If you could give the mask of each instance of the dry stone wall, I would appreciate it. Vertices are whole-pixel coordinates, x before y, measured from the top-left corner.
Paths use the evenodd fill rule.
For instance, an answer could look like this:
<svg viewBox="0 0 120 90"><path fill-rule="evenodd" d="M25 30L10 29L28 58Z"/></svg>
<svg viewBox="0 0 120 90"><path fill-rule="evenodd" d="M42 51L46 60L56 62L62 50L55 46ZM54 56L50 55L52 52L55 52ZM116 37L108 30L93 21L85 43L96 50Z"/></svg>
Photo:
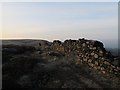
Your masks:
<svg viewBox="0 0 120 90"><path fill-rule="evenodd" d="M114 57L111 53L106 51L103 45L104 44L98 41L91 40L87 40L83 38L84 39L74 40L67 40L63 42L62 42L58 40L53 41L52 45L51 46L52 49L59 52L64 54L68 56L72 55L70 54L72 53L76 54L73 56L77 57L77 61L76 64L86 64L90 66L90 67L99 71L103 73L104 74L108 73L112 73L116 75L120 75L120 66L118 65L113 65L112 62L114 61Z"/></svg>

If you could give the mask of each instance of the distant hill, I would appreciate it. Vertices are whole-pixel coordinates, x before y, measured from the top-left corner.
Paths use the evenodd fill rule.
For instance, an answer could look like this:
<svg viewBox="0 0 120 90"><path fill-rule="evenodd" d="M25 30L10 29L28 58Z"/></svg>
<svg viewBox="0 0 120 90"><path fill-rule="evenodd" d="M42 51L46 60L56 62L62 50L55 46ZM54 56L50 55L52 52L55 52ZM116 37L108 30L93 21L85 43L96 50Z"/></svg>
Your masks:
<svg viewBox="0 0 120 90"><path fill-rule="evenodd" d="M118 51L118 48L106 48L106 50L111 52L114 56L118 56L118 53L120 53L120 48Z"/></svg>
<svg viewBox="0 0 120 90"><path fill-rule="evenodd" d="M43 43L41 44L47 43L51 43L45 40L39 40L25 39L18 39L16 40L2 40L2 45L7 45L11 44L16 45L23 45L34 46L39 44L37 43Z"/></svg>

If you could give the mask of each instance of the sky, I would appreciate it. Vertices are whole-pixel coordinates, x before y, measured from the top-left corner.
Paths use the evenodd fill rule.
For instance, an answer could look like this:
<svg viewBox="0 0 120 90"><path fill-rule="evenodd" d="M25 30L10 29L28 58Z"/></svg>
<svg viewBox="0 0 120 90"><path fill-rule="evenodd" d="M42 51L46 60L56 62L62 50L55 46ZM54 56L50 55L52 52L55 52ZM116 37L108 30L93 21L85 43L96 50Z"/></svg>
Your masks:
<svg viewBox="0 0 120 90"><path fill-rule="evenodd" d="M0 2L119 2L119 0L28 0L30 1L26 0L0 0Z"/></svg>
<svg viewBox="0 0 120 90"><path fill-rule="evenodd" d="M24 39L42 39L50 41L52 41L56 39L63 41L67 39L76 39L83 38L97 40L102 41L106 46L107 47L118 47L118 3L116 2L18 2L10 2L12 3L5 2L7 3L2 3L2 30L2 39L19 39L17 38Z"/></svg>

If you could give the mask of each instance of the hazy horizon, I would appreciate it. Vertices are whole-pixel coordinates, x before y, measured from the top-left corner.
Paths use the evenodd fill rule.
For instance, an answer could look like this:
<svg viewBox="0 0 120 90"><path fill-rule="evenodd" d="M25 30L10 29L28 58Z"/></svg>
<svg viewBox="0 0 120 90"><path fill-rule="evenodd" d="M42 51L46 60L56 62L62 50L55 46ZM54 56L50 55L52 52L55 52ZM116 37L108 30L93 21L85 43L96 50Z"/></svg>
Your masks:
<svg viewBox="0 0 120 90"><path fill-rule="evenodd" d="M116 49L118 48L118 43L115 43L119 41L117 40L105 40L103 41L95 39L90 39L86 38L84 39L91 40L96 40L102 42L105 48L109 48L113 49L117 48ZM5 39L0 39L1 40L45 40L51 42L53 42L55 40L59 40L63 42L66 40L72 39L70 38L62 40L60 39L55 39L51 41L49 39L45 39L35 38L3 38ZM79 38L77 39L73 39L71 40L76 40L81 39L83 38Z"/></svg>
<svg viewBox="0 0 120 90"><path fill-rule="evenodd" d="M58 39L62 41L66 40L67 39L73 39L86 38L86 39L102 41L105 45L105 47L109 47L116 48L118 47L118 3L116 2L90 2L92 3L84 2L86 3L80 2L73 3L71 2L55 2L57 3L51 2L25 2L27 3L20 2L22 3L2 3L2 35L1 39L41 39L51 41Z"/></svg>

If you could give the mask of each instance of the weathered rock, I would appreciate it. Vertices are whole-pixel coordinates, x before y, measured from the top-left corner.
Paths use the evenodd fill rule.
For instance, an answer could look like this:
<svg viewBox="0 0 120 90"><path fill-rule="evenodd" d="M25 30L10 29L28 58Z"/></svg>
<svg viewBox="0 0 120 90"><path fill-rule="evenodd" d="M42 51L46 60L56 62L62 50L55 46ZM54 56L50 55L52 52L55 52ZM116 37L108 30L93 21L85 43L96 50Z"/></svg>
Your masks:
<svg viewBox="0 0 120 90"><path fill-rule="evenodd" d="M95 54L92 52L91 55L92 56Z"/></svg>
<svg viewBox="0 0 120 90"><path fill-rule="evenodd" d="M85 43L83 43L82 46L85 47Z"/></svg>
<svg viewBox="0 0 120 90"><path fill-rule="evenodd" d="M98 55L96 54L93 56L96 58L98 58Z"/></svg>

